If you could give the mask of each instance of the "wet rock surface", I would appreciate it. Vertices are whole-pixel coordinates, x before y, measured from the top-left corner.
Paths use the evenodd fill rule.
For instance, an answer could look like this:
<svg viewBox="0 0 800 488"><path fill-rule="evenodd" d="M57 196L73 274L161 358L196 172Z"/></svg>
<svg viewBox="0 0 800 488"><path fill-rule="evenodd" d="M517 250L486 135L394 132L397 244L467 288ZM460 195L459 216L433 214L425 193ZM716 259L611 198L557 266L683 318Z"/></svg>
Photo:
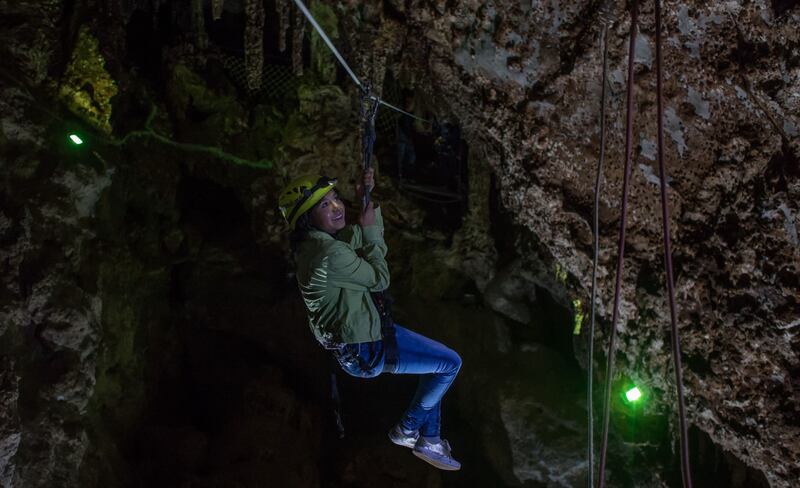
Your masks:
<svg viewBox="0 0 800 488"><path fill-rule="evenodd" d="M579 486L585 483L585 333L572 337L576 314L586 314L591 273L591 204L599 136L597 123L600 83L596 2L387 2L359 6L350 2L314 2L326 25L338 25L337 43L363 78L397 83L420 115L457 123L467 144L465 203L450 206L423 201L404 189L393 165L392 133L379 135L377 200L384 206L398 321L447 344L464 357L464 370L445 404L445 434L466 466L463 472L444 477L384 438L415 388L410 378L381 377L370 383L340 377L348 437L339 441L330 419L327 359L312 341L291 275L287 245L273 197L284 182L300 172L336 174L344 197L353 200L359 145L354 91L313 36L309 53L302 50L299 16L278 15L267 1L266 18L245 19L245 2L227 1L201 8L149 2L102 2L98 13L66 9L62 2L0 4L11 22L0 29L8 64L1 79L0 306L0 486L262 486L266 482L292 486ZM696 481L712 485L789 487L800 474L799 322L800 80L800 10L791 2L665 3L666 155L686 389ZM631 380L646 387L648 402L634 413L613 402L610 486L678 486L674 389L662 266L656 153L653 5L644 4L636 57L637 119L616 382ZM622 175L628 16L617 5L610 36L609 137L601 210L600 316L606 328L610 320ZM109 74L119 91L110 103L71 113L54 102L68 80L85 80L70 88L89 97L107 93L70 69L80 33L91 33L99 44L93 70ZM264 66L219 46L241 43L250 22L265 23ZM63 148L64 131L82 129L89 135L83 148ZM271 95L270 73L286 72L279 97ZM389 82L375 88L397 98ZM600 379L602 352L597 352L596 387ZM414 128L431 140L434 129ZM90 126L114 129L95 135Z"/></svg>

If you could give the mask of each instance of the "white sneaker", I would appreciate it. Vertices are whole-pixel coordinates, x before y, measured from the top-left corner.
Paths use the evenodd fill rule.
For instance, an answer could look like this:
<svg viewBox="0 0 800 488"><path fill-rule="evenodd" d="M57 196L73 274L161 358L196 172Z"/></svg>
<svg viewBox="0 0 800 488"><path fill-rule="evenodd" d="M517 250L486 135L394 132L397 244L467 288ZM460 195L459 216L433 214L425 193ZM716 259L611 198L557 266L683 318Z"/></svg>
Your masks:
<svg viewBox="0 0 800 488"><path fill-rule="evenodd" d="M452 457L450 445L447 440L442 439L439 443L433 443L427 442L424 438L420 437L412 451L414 455L439 469L451 471L455 471L461 469L461 464Z"/></svg>
<svg viewBox="0 0 800 488"><path fill-rule="evenodd" d="M399 425L395 425L388 433L389 438L394 444L405 447L410 448L414 448L419 438L419 432L415 431L408 435L403 432Z"/></svg>

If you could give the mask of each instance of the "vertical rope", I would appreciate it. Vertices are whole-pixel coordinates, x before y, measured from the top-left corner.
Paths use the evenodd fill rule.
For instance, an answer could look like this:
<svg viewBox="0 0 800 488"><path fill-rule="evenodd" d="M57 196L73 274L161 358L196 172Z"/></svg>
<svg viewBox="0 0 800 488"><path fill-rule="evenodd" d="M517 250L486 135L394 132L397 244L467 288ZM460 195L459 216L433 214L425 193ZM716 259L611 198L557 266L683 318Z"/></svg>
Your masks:
<svg viewBox="0 0 800 488"><path fill-rule="evenodd" d="M669 211L667 195L667 183L663 152L664 141L663 134L663 91L662 87L663 73L661 27L661 9L660 0L655 0L656 38L657 94L658 128L658 146L657 151L659 166L660 186L666 281L670 312L672 348L678 400L680 431L681 468L683 488L692 488L689 455L688 436L685 409L682 376L682 368L674 289L674 285L669 220Z"/></svg>
<svg viewBox="0 0 800 488"><path fill-rule="evenodd" d="M626 117L625 163L618 249L617 274L616 273L614 302L607 358L607 363L605 379L604 411L602 440L598 478L598 488L604 487L605 468L607 455L611 389L616 345L616 328L618 316L621 287L621 281L623 272L627 203L629 188L629 180L632 163L633 117L634 61L637 32L638 10L638 0L633 0L631 8L630 40L628 62L627 110Z"/></svg>
<svg viewBox="0 0 800 488"><path fill-rule="evenodd" d="M604 22L600 38L600 45L602 53L602 83L599 120L600 126L600 152L597 167L595 183L593 223L594 242L590 313L591 317L588 339L587 396L588 416L587 420L588 432L587 462L588 466L588 477L587 484L589 488L594 486L593 400L593 374L594 367L593 350L596 314L596 300L597 270L599 258L599 200L602 171L605 155L605 118L607 88L608 52L608 43L607 39L609 22Z"/></svg>

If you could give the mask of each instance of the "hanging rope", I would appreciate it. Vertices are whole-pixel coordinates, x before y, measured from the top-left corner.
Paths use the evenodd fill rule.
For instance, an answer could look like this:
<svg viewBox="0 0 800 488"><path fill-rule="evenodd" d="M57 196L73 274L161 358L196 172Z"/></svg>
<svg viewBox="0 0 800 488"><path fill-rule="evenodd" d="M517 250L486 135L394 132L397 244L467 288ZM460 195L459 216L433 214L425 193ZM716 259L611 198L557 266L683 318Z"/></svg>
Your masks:
<svg viewBox="0 0 800 488"><path fill-rule="evenodd" d="M638 8L638 0L633 0L631 7L630 41L628 63L627 109L626 118L625 163L618 249L617 273L615 283L615 291L609 343L607 355L607 364L605 376L604 412L603 417L603 429L598 478L598 487L602 488L604 484L605 467L607 455L611 389L616 346L616 328L618 316L624 258L626 217L630 175L632 163L633 112L634 63L637 32Z"/></svg>
<svg viewBox="0 0 800 488"><path fill-rule="evenodd" d="M663 71L661 9L660 0L655 1L657 89L658 143L657 152L659 164L660 189L665 263L666 283L670 312L672 351L676 380L679 416L682 486L686 488L692 488L687 427L682 378L682 368L674 289L674 283L669 225L669 213L666 189L667 181L663 155L664 138L663 133ZM627 110L626 119L626 155L619 237L617 271L613 312L608 352L604 401L604 416L598 487L603 488L608 441L608 428L610 412L610 397L613 372L621 279L623 270L625 229L630 172L632 159L632 132L633 112L634 60L637 32L638 2L634 0L631 6L630 44L628 62Z"/></svg>
<svg viewBox="0 0 800 488"><path fill-rule="evenodd" d="M602 81L599 122L600 126L600 151L596 173L594 196L593 229L594 237L593 262L590 310L590 325L588 338L587 377L587 424L588 428L587 441L587 456L588 472L587 487L593 488L594 484L593 402L593 374L594 367L593 350L596 314L596 298L597 272L599 257L599 201L602 172L605 155L605 147L606 127L605 120L607 85L608 59L608 30L614 19L613 4L607 1L600 8L599 16L602 26L600 37L600 47L602 54Z"/></svg>
<svg viewBox="0 0 800 488"><path fill-rule="evenodd" d="M655 0L656 40L657 92L658 132L658 146L657 151L659 166L660 186L666 279L666 285L670 310L672 349L678 399L682 482L684 488L692 488L692 484L689 457L688 437L682 378L682 367L674 290L674 285L669 220L669 209L666 189L667 181L663 153L664 140L663 135L663 72L661 26L661 9L660 0Z"/></svg>

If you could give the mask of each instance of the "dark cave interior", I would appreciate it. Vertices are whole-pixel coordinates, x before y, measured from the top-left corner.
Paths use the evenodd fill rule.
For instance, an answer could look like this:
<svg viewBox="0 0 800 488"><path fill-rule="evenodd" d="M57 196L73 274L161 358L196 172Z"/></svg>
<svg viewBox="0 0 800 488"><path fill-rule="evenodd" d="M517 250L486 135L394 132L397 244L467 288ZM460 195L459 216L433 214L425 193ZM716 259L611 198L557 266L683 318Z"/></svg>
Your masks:
<svg viewBox="0 0 800 488"><path fill-rule="evenodd" d="M314 48L307 30L300 50L304 75L293 72L292 49L279 50L280 15L266 15L263 39L263 85L258 89L248 88L245 58L245 2L229 0L220 19L213 19L211 1L203 3L202 46L189 2L124 2L130 9L128 19L103 25L84 2L67 2L54 78L62 76L82 23L88 22L121 89L114 99L113 132L106 134L32 86L21 87L35 100L28 117L42 128L49 147L32 149L17 141L2 141L2 157L19 165L3 179L11 191L0 194L3 216L13 223L0 231L0 245L9 245L25 236L26 201L43 202L55 177L68 170L114 174L89 215L74 220L91 228L86 243L66 252L55 234L20 261L15 292L28 300L55 269L104 300L97 341L97 388L84 410L89 421L63 407L65 431L86 433L93 446L80 465L81 486L182 487L302 486L347 487L577 486L585 483L586 385L585 342L572 333L577 309L564 298L575 277L521 280L515 270L552 275L551 269L530 270L529 249L543 267L557 261L537 235L519 224L504 202L497 175L489 170L487 192L475 195L479 184L470 167L479 153L462 119L436 99L436 89L388 66L380 86L384 99L431 121L425 124L381 108L375 157L380 173L378 194L396 214L386 225L396 321L452 346L465 358L461 376L444 403L444 432L466 468L443 476L385 439L415 388L415 377L383 375L367 381L336 373L346 434L340 439L332 413L331 374L336 368L310 332L284 237L274 235L282 223L272 208L276 183L252 168L243 169L195 147L222 147L238 161L271 161L280 156L307 169L309 155L329 135L345 148L358 132L353 115L331 116L344 108L355 110L357 96L344 69L336 65L334 80L325 80L314 68ZM676 420L662 409L628 406L614 398L609 466L611 486L680 486ZM0 335L1 352L25 344L19 400L21 422L31 425L63 410L43 401L41 392L63 380L83 361L81 353L51 348L45 326L30 326L19 337ZM465 271L454 271L442 256L457 245L477 197L485 200L497 267L520 281L489 282L497 288L525 285L500 297L528 315L523 322L501 311ZM696 486L769 487L769 479L693 425L689 437ZM765 175L776 191L786 191L797 176L797 159L786 144L780 156L773 157ZM748 234L732 212L705 235L688 233L698 241L717 234L734 246ZM661 275L652 263L641 266L635 278L637 290L659 294ZM686 367L701 379L713 375L715 356L684 352ZM603 351L596 353L594 411L601 412ZM730 307L758 310L757 298L744 294L729 299ZM587 207L565 192L564 210L585 216ZM59 142L68 131L85 135L83 147L67 147ZM787 266L774 273L786 287L797 286L797 276ZM35 459L45 443L39 439L26 446L26 459ZM517 466L549 466L541 481ZM665 404L672 394L654 385L649 394ZM392 1L383 3L388 17L404 18ZM781 16L798 2L771 2ZM344 34L337 41L349 55L356 49ZM11 67L2 73L12 85L20 79ZM743 436L755 436L743 422L735 425ZM267 0L262 8L275 13L279 2ZM273 179L293 168L269 168ZM675 267L682 276L686 259L678 256ZM606 320L600 320L597 333L605 338ZM65 196L53 191L52 200L62 204ZM633 327L653 318L644 312ZM633 380L620 376L614 386Z"/></svg>

